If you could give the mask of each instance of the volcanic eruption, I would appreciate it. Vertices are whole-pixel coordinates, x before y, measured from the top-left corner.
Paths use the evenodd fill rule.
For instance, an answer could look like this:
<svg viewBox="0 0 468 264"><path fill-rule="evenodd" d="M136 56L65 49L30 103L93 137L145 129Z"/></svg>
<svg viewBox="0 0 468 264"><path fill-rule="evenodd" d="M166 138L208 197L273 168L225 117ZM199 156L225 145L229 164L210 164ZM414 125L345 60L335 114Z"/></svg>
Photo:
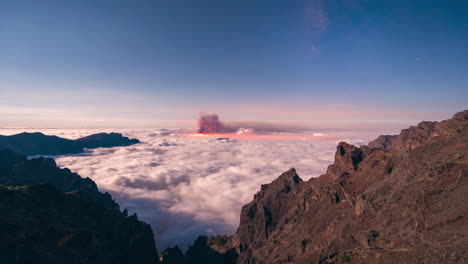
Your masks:
<svg viewBox="0 0 468 264"><path fill-rule="evenodd" d="M223 128L225 126L221 123L217 114L200 114L200 119L199 117L198 124L199 128L197 132L197 133L206 134L212 134L225 132Z"/></svg>
<svg viewBox="0 0 468 264"><path fill-rule="evenodd" d="M217 114L214 113L212 114L201 113L198 122L198 127L197 134L202 134L207 135L212 134L216 134L233 133L239 135L251 135L259 133L262 134L269 134L282 132L291 133L302 132L311 129L304 126L296 126L288 124L274 123L255 121L227 121L222 122Z"/></svg>

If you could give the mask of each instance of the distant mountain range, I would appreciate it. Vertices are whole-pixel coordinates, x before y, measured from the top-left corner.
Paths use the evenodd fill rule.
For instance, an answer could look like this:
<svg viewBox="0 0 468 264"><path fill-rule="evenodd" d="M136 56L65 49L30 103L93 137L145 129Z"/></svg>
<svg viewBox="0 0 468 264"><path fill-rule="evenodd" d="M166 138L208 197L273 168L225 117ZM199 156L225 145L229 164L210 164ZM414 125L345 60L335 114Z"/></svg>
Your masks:
<svg viewBox="0 0 468 264"><path fill-rule="evenodd" d="M127 146L139 143L141 142L137 139L129 139L128 137L124 137L119 133L103 133L95 134L74 140L67 139L54 136L49 136L38 132L34 133L25 133L27 132L9 136L0 136L0 149L10 149L19 154L30 156L35 155L57 155L77 153L83 152L84 148L114 147L119 146Z"/></svg>

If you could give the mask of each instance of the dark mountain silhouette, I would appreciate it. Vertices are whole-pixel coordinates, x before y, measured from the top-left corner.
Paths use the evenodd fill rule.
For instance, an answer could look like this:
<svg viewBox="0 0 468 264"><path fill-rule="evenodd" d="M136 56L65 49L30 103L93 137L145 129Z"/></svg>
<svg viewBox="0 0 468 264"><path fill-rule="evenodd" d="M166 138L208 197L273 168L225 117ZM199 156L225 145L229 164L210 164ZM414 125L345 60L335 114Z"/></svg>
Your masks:
<svg viewBox="0 0 468 264"><path fill-rule="evenodd" d="M28 160L25 156L16 153L8 149L6 150L0 150L0 184L7 186L16 186L40 184L49 184L63 192L75 192L82 196L86 196L101 204L107 208L118 209L118 204L113 201L110 194L99 192L96 183L89 178L82 178L77 174L72 172L67 168L62 169L58 168L54 160L50 158L37 158Z"/></svg>
<svg viewBox="0 0 468 264"><path fill-rule="evenodd" d="M36 155L59 155L83 152L84 148L112 147L121 146L127 146L139 143L141 142L137 139L129 139L128 137L124 137L119 133L103 133L95 134L74 140L67 139L54 136L49 136L38 132L34 133L25 133L27 132L9 136L0 136L0 149L11 149L17 153L29 156Z"/></svg>
<svg viewBox="0 0 468 264"><path fill-rule="evenodd" d="M404 130L398 136L381 136L366 146L356 147L343 142L338 145L334 162L322 176L304 182L292 168L270 184L263 185L252 201L242 208L238 230L235 235L198 241L201 254L208 248L226 257L236 251L237 263L412 263L468 263L468 110L457 114L451 119L440 122L423 122ZM192 257L186 253L186 261Z"/></svg>
<svg viewBox="0 0 468 264"><path fill-rule="evenodd" d="M95 183L89 178L84 179L75 173L71 173L69 169L61 169L57 167L53 159L41 158L28 160L25 156L17 154L10 150L2 150L0 154L0 241L1 263L53 263L159 263L152 230L150 226L138 220L136 215L128 216L125 209L122 214L118 204L114 202L108 193L100 193Z"/></svg>
<svg viewBox="0 0 468 264"><path fill-rule="evenodd" d="M201 263L206 264L233 264L237 263L238 254L234 248L232 248L222 252L219 251L218 245L223 245L227 242L226 237L228 236L217 236L215 237L199 236L188 249L185 256L178 246L166 249L161 253L160 260L162 264L197 264Z"/></svg>

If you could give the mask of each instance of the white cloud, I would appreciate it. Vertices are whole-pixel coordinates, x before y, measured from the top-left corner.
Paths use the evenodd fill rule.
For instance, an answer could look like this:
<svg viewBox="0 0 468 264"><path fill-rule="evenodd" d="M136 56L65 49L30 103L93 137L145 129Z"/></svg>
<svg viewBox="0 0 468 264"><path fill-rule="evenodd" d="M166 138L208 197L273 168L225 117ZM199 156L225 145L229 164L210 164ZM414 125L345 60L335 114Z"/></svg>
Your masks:
<svg viewBox="0 0 468 264"><path fill-rule="evenodd" d="M199 137L193 138L181 137L166 130L157 131L149 130L125 130L124 135L140 139L143 143L127 147L88 150L85 155L77 155L56 157L57 164L62 167L67 167L85 177L89 177L97 183L101 191L109 191L121 206L128 209L130 213L137 213L139 218L152 225L155 232L159 249L177 244L185 246L200 234L234 233L237 228L241 207L252 200L254 194L260 189L260 185L269 183L291 167L295 167L304 180L323 174L333 159L338 138L318 136L311 140L248 140L220 141L212 137ZM76 138L87 134L99 132L94 130L50 130L42 132L48 134L56 134L63 137Z"/></svg>

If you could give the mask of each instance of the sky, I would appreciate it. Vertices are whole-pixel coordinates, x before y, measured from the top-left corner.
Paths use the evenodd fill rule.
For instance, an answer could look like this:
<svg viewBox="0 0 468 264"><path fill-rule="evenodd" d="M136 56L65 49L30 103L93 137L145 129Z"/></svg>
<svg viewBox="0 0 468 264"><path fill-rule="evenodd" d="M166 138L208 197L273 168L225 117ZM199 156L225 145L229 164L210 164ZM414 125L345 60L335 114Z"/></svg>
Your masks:
<svg viewBox="0 0 468 264"><path fill-rule="evenodd" d="M372 127L412 124L421 120L438 120L449 118L453 113L468 108L468 2L459 0L444 1L286 0L240 0L236 1L204 0L195 1L181 0L85 0L69 1L1 0L0 5L0 127L195 127L199 112L217 113L223 120L297 123L323 128Z"/></svg>

